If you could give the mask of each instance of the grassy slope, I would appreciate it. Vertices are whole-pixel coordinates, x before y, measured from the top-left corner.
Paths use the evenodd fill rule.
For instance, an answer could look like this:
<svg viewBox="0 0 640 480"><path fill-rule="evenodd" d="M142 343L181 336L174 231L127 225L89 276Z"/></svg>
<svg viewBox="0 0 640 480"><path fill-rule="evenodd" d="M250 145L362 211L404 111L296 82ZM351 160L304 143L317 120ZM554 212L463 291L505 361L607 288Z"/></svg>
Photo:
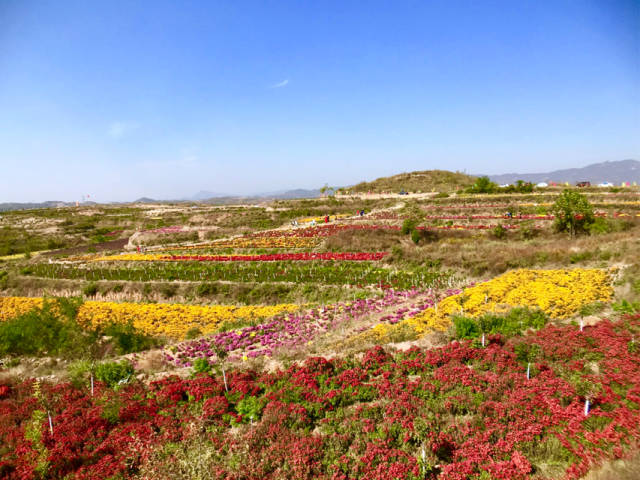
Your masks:
<svg viewBox="0 0 640 480"><path fill-rule="evenodd" d="M382 177L370 182L362 182L348 189L354 192L398 192L403 189L409 192L449 191L453 191L460 187L465 187L474 183L475 177L458 172L452 172L440 170L428 170L400 174L388 177Z"/></svg>

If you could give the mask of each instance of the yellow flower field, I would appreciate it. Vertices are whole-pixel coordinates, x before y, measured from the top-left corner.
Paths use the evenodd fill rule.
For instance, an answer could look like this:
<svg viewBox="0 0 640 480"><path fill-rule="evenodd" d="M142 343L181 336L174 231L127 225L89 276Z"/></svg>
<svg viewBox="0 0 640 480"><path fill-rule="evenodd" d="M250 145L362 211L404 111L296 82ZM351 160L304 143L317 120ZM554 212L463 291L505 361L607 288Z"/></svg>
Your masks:
<svg viewBox="0 0 640 480"><path fill-rule="evenodd" d="M219 240L203 244L191 245L176 247L165 247L153 249L154 251L191 250L205 249L230 248L238 249L253 248L307 248L316 246L321 241L317 238L309 237L275 236L277 237L242 237L225 240Z"/></svg>
<svg viewBox="0 0 640 480"><path fill-rule="evenodd" d="M229 306L225 305L207 306L172 304L145 304L87 301L80 306L77 319L80 323L89 326L96 327L113 322L132 322L135 327L151 335L182 339L190 329L197 328L204 334L211 333L219 329L223 323L240 319L253 320L267 318L283 313L291 313L297 311L300 307L294 304L281 304L273 306ZM0 320L5 320L43 306L43 298L15 297L0 297Z"/></svg>
<svg viewBox="0 0 640 480"><path fill-rule="evenodd" d="M487 313L502 313L519 306L540 309L552 318L561 319L567 318L577 313L582 306L598 301L607 302L611 300L613 292L607 272L595 269L551 270L531 270L523 269L509 272L493 279L466 289L461 293L444 299L433 308L428 309L395 325L379 324L373 330L376 337L382 341L393 329L409 326L419 334L435 330L444 331L450 326L452 314L463 314L470 317L477 317Z"/></svg>

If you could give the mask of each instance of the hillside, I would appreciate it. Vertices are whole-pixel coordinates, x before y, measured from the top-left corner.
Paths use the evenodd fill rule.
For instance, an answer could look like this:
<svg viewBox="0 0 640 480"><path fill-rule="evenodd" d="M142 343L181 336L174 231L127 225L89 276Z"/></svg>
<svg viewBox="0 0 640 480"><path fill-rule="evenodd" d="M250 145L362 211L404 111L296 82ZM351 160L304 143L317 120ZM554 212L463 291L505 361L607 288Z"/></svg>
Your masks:
<svg viewBox="0 0 640 480"><path fill-rule="evenodd" d="M553 181L554 182L568 182L573 184L582 181L589 181L592 183L597 183L608 182L616 184L623 182L640 182L640 161L628 159L619 161L610 161L593 164L580 168L575 168L559 170L543 173L513 173L497 175L490 175L491 180L499 184L506 183L512 183L518 180L528 181L533 183Z"/></svg>
<svg viewBox="0 0 640 480"><path fill-rule="evenodd" d="M458 172L453 172L442 170L427 170L400 174L388 177L382 177L370 182L362 182L347 189L353 192L399 192L403 190L410 192L450 191L473 184L475 177Z"/></svg>

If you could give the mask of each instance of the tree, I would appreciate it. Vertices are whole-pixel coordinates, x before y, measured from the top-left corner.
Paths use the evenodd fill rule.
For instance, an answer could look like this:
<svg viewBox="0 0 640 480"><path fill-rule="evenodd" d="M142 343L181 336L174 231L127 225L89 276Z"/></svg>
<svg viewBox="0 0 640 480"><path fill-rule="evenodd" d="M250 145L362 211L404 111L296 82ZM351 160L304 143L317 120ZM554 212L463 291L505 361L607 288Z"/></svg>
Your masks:
<svg viewBox="0 0 640 480"><path fill-rule="evenodd" d="M469 188L468 193L491 193L495 192L497 188L497 184L491 181L488 176L484 176L476 179L475 183Z"/></svg>
<svg viewBox="0 0 640 480"><path fill-rule="evenodd" d="M595 222L595 217L593 211L593 207L584 195L574 190L565 189L555 202L551 210L555 217L555 221L554 225L557 232L569 232L572 237L580 233L586 233L591 225Z"/></svg>

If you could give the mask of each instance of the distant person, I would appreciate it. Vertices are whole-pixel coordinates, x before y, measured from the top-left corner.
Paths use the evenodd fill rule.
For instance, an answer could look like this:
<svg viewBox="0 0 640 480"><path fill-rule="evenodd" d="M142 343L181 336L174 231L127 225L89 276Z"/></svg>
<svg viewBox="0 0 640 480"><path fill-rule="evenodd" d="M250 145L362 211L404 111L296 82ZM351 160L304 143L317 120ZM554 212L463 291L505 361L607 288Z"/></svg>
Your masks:
<svg viewBox="0 0 640 480"><path fill-rule="evenodd" d="M328 215L326 216L325 217L325 223L329 223L329 219L330 220Z"/></svg>

